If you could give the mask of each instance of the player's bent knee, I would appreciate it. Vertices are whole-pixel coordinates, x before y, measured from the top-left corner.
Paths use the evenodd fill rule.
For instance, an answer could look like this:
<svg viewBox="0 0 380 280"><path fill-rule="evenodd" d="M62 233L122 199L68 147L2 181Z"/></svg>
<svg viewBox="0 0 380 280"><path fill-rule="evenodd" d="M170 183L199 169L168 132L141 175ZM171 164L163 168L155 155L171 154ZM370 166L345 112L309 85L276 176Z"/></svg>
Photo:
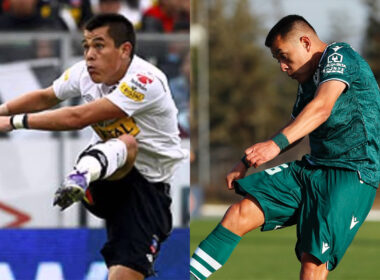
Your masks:
<svg viewBox="0 0 380 280"><path fill-rule="evenodd" d="M241 201L232 205L227 211L226 214L221 223L222 225L236 234L242 236L250 231L259 227L264 223L264 215L262 210L258 203L254 198L250 197L246 197Z"/></svg>
<svg viewBox="0 0 380 280"><path fill-rule="evenodd" d="M133 136L126 134L119 136L118 139L125 143L127 148L127 150L128 152L126 165L131 166L129 167L133 166L135 160L138 152L138 145L136 140Z"/></svg>
<svg viewBox="0 0 380 280"><path fill-rule="evenodd" d="M120 136L119 135L118 139L125 143L127 147L129 153L137 154L138 149L138 145L136 140L135 137L132 136L127 134L124 134Z"/></svg>
<svg viewBox="0 0 380 280"><path fill-rule="evenodd" d="M111 180L119 180L131 171L134 165L137 156L138 150L138 146L137 142L133 136L126 134L124 134L120 136L116 139L118 140L126 145L126 148L127 154L125 163L121 166L110 176L106 179L113 181Z"/></svg>

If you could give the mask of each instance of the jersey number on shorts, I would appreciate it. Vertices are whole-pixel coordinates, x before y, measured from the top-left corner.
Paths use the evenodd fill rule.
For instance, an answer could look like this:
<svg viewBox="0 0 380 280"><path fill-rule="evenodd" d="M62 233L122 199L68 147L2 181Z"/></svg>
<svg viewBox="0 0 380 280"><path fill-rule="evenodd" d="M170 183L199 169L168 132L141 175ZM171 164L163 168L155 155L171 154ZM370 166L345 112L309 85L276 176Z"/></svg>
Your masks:
<svg viewBox="0 0 380 280"><path fill-rule="evenodd" d="M108 140L112 138L116 138L124 134L129 134L133 136L136 136L140 131L140 130L136 124L136 123L132 117L123 117L125 118L118 119L114 121L105 123L99 123L95 124L92 126L95 131L103 141L104 141Z"/></svg>
<svg viewBox="0 0 380 280"><path fill-rule="evenodd" d="M269 174L269 175L273 175L277 173L282 171L284 168L288 168L288 165L286 164L281 164L281 165L271 168L265 170L265 172Z"/></svg>

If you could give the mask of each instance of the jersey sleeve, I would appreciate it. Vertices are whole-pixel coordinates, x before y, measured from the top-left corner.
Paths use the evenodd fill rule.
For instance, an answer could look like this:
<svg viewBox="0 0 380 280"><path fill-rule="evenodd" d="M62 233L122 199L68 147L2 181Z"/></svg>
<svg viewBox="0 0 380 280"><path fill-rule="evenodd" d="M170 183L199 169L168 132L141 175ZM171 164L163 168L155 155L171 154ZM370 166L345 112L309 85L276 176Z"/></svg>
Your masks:
<svg viewBox="0 0 380 280"><path fill-rule="evenodd" d="M344 44L340 45L339 43L328 49L326 54L323 58L321 62L320 69L320 75L319 84L332 80L336 80L341 81L347 85L347 88L350 88L353 81L355 80L357 73L359 73L359 65L355 56L355 51L348 45Z"/></svg>
<svg viewBox="0 0 380 280"><path fill-rule="evenodd" d="M71 67L66 70L58 79L53 82L53 90L59 100L65 100L73 97L77 97L81 95L80 88L80 79L83 73L86 69L85 63L86 62L82 61L75 64Z"/></svg>
<svg viewBox="0 0 380 280"><path fill-rule="evenodd" d="M164 94L168 89L167 81L166 78L159 77L149 73L140 72L128 76L121 81L116 89L110 94L105 97L125 112L127 115L132 116L157 106L162 102Z"/></svg>

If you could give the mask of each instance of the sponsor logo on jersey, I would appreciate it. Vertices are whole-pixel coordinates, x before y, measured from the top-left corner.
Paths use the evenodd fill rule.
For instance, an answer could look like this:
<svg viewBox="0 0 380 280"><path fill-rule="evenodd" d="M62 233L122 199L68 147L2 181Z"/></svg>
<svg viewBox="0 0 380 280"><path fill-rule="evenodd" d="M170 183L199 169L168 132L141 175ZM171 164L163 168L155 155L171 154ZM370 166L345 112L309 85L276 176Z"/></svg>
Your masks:
<svg viewBox="0 0 380 280"><path fill-rule="evenodd" d="M69 78L69 73L70 75L69 70L68 68L64 73L64 81L67 81Z"/></svg>
<svg viewBox="0 0 380 280"><path fill-rule="evenodd" d="M323 68L322 72L326 74L331 73L336 73L343 74L346 68L346 66L343 62L343 55L336 52L342 48L344 47L342 46L336 46L332 48L334 51L334 53L330 54L327 58L327 63L325 67Z"/></svg>
<svg viewBox="0 0 380 280"><path fill-rule="evenodd" d="M140 83L141 82L143 84L151 84L153 81L154 80L153 77L150 77L146 75L142 74L137 74L137 77Z"/></svg>
<svg viewBox="0 0 380 280"><path fill-rule="evenodd" d="M119 86L120 91L127 97L137 102L142 102L140 101L144 100L145 96L143 93L141 93L130 87L124 82Z"/></svg>
<svg viewBox="0 0 380 280"><path fill-rule="evenodd" d="M336 53L334 53L329 56L328 57L327 62L330 63L335 63L342 62L343 60L343 55Z"/></svg>
<svg viewBox="0 0 380 280"><path fill-rule="evenodd" d="M131 82L134 86L131 88L135 90L136 88L136 87L141 89L145 91L147 91L147 89L143 84L136 80L137 79L132 78L131 81Z"/></svg>
<svg viewBox="0 0 380 280"><path fill-rule="evenodd" d="M327 57L327 63L325 67L323 68L322 72L327 74L330 73L336 73L343 74L346 68L346 65L342 63L343 59L343 55L336 53L334 53Z"/></svg>
<svg viewBox="0 0 380 280"><path fill-rule="evenodd" d="M328 243L323 242L322 247L322 254L323 254L330 248L328 244Z"/></svg>
<svg viewBox="0 0 380 280"><path fill-rule="evenodd" d="M131 117L125 117L123 118L111 121L97 123L97 124L92 125L93 128L100 138L105 141L110 139L112 138L116 138L124 134L129 134L133 136L136 136L140 131L139 127L136 124L135 120Z"/></svg>
<svg viewBox="0 0 380 280"><path fill-rule="evenodd" d="M324 67L323 72L324 73L338 73L343 74L347 66L341 63L331 63L333 64L328 64Z"/></svg>

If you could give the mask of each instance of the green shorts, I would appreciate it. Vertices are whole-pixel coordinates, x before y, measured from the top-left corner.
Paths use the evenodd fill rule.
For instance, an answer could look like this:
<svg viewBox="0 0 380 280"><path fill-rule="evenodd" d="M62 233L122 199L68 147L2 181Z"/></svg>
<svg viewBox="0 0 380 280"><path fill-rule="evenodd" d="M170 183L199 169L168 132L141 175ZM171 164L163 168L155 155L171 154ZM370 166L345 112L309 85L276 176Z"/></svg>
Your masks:
<svg viewBox="0 0 380 280"><path fill-rule="evenodd" d="M236 193L243 195L249 194L257 199L264 212L265 222L261 231L266 231L297 224L297 236L296 253L299 260L303 253L308 253L316 257L323 263L327 263L328 270L332 270L337 266L361 225L367 216L372 206L376 193L375 188L361 181L357 172L339 168L331 168L310 165L305 158L302 160L280 165L238 180L234 183Z"/></svg>

